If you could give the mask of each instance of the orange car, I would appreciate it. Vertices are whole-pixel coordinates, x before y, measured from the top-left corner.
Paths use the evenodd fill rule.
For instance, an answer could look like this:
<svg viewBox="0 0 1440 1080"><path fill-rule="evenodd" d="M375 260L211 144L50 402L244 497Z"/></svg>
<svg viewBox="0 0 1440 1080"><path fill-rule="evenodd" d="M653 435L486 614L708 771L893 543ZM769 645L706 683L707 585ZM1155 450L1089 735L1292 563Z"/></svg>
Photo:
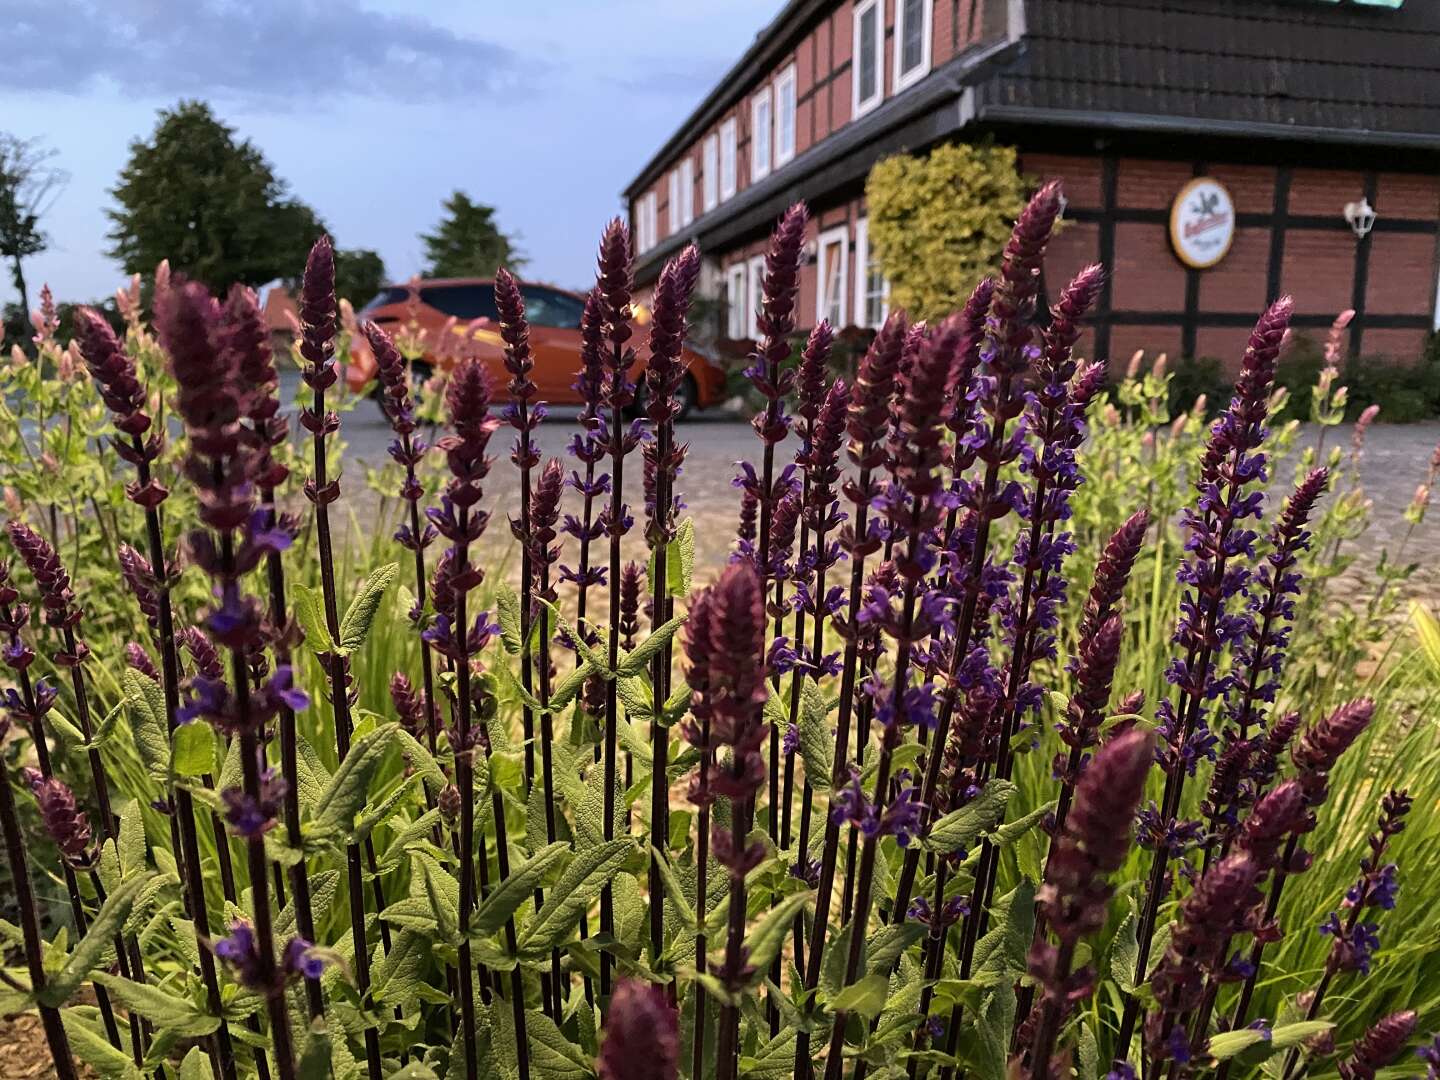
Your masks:
<svg viewBox="0 0 1440 1080"><path fill-rule="evenodd" d="M358 319L372 321L393 334L403 333L412 320L428 345L424 358L413 362L418 377L426 377L433 368L446 369L461 355L480 357L492 376L492 387L503 387L508 377L503 367L503 342L500 338L492 278L424 279L388 286L357 313ZM585 301L581 296L548 285L521 284L536 362L531 377L538 387L537 398L550 404L577 405L583 403L573 387L580 362L580 321ZM693 408L706 409L723 400L725 372L688 347L681 354L687 372L680 389L683 416ZM376 362L357 334L346 376L350 388L360 393L376 375ZM632 378L642 371L646 356L646 334L634 334L637 356ZM458 335L452 346L442 335ZM647 321L642 311L636 322Z"/></svg>

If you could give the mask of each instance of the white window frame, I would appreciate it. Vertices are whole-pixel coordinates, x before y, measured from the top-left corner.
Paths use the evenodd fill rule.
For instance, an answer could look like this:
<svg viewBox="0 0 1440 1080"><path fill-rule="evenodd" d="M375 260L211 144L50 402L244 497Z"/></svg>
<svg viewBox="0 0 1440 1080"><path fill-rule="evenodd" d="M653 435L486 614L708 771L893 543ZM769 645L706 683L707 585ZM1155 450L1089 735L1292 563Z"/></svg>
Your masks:
<svg viewBox="0 0 1440 1080"><path fill-rule="evenodd" d="M797 138L797 82L796 65L790 64L774 81L774 102L772 124L774 132L774 164L777 169L795 158ZM789 140L787 146L782 138L788 119ZM784 104L788 91L788 107Z"/></svg>
<svg viewBox="0 0 1440 1080"><path fill-rule="evenodd" d="M681 180L678 168L671 170L668 176L667 213L668 235L672 235L678 232L682 226L680 198Z"/></svg>
<svg viewBox="0 0 1440 1080"><path fill-rule="evenodd" d="M726 269L726 296L727 300L726 325L727 338L737 340L746 336L746 318L744 305L748 299L746 276L746 264L742 261L734 264Z"/></svg>
<svg viewBox="0 0 1440 1080"><path fill-rule="evenodd" d="M894 92L898 93L924 78L931 71L931 47L933 0L921 0L921 58L919 64L908 73L902 72L902 62L906 0L896 0L896 25L894 35Z"/></svg>
<svg viewBox="0 0 1440 1080"><path fill-rule="evenodd" d="M719 181L719 197L722 201L733 197L737 192L738 171L737 156L738 152L737 121L736 117L731 117L722 123L719 134L720 154Z"/></svg>
<svg viewBox="0 0 1440 1080"><path fill-rule="evenodd" d="M871 326L868 317L867 307L868 297L868 282L870 267L870 248L868 240L868 218L861 218L855 224L854 324L862 328ZM882 325L889 312L888 298L890 286L888 278L883 280L881 311L879 321L875 326Z"/></svg>
<svg viewBox="0 0 1440 1080"><path fill-rule="evenodd" d="M682 228L691 225L695 218L694 197L695 182L693 157L687 154L679 166L680 223Z"/></svg>
<svg viewBox="0 0 1440 1080"><path fill-rule="evenodd" d="M746 319L746 337L757 341L760 336L758 320L763 294L763 284L765 260L764 255L756 255L747 260Z"/></svg>
<svg viewBox="0 0 1440 1080"><path fill-rule="evenodd" d="M771 88L767 85L754 93L751 98L751 134L750 145L751 183L757 182L767 176L771 170L775 120Z"/></svg>
<svg viewBox="0 0 1440 1080"><path fill-rule="evenodd" d="M703 210L707 212L714 209L719 204L719 135L713 132L703 142L702 153Z"/></svg>
<svg viewBox="0 0 1440 1080"><path fill-rule="evenodd" d="M849 300L848 285L849 228L845 224L819 233L817 240L816 256L817 264L816 320L825 319L828 313L825 291L828 276L827 247L839 242L840 266L838 278L840 290L837 308L839 314L838 323L832 321L832 328L838 331L844 329Z"/></svg>
<svg viewBox="0 0 1440 1080"><path fill-rule="evenodd" d="M857 0L852 9L852 120L860 117L880 104L884 98L884 11L883 0ZM873 11L876 20L875 51L876 76L874 93L870 98L862 100L860 96L861 70L860 58L861 48L861 25L864 17Z"/></svg>

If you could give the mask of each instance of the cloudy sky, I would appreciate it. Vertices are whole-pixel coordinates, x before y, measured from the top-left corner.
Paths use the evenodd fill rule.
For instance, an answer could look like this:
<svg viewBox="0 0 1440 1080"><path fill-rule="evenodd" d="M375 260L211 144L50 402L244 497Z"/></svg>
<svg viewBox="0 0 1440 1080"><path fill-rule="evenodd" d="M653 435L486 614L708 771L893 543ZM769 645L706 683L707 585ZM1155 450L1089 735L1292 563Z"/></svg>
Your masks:
<svg viewBox="0 0 1440 1080"><path fill-rule="evenodd" d="M159 109L184 98L205 98L239 134L255 142L296 195L322 215L341 246L378 249L392 277L405 278L422 264L418 234L434 225L442 199L457 187L496 207L503 227L519 235L533 275L568 285L584 284L592 272L594 242L604 221L620 207L618 193L780 8L778 0L208 0L0 0L6 31L0 73L0 129L49 144L72 179L45 222L52 248L26 265L32 291L47 280L61 299L92 299L113 292L122 274L105 254L109 195L132 140L150 135ZM16 298L7 273L0 282L0 304Z"/></svg>

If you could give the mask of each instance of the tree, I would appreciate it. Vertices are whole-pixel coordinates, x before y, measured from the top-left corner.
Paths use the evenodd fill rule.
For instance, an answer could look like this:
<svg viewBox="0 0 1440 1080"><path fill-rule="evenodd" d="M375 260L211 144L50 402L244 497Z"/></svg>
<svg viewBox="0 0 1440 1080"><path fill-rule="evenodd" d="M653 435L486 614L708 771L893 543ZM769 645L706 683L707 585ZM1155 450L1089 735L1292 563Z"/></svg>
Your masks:
<svg viewBox="0 0 1440 1080"><path fill-rule="evenodd" d="M512 238L503 233L495 221L495 207L473 202L464 192L456 190L442 205L444 214L434 233L421 235L429 262L425 274L429 277L491 276L501 265L516 271L527 262L514 245Z"/></svg>
<svg viewBox="0 0 1440 1080"><path fill-rule="evenodd" d="M336 249L335 254L337 295L348 300L358 308L374 297L386 283L386 270L380 255L373 250L363 249Z"/></svg>
<svg viewBox="0 0 1440 1080"><path fill-rule="evenodd" d="M162 259L169 259L171 267L221 292L238 282L254 286L295 273L304 263L309 247L325 229L311 208L290 196L288 186L274 174L270 164L250 141L236 139L234 130L218 120L205 102L181 101L173 110L162 110L150 142L132 142L130 159L112 192L119 206L107 212L113 223L111 256L120 261L127 273L151 273Z"/></svg>
<svg viewBox="0 0 1440 1080"><path fill-rule="evenodd" d="M29 312L28 290L23 270L23 260L45 250L48 241L38 224L68 182L68 174L50 164L56 151L43 148L37 140L24 140L0 131L0 256L9 261L13 282L19 294L22 312Z"/></svg>
<svg viewBox="0 0 1440 1080"><path fill-rule="evenodd" d="M898 155L881 160L872 168L866 184L870 247L890 284L890 305L908 312L914 318L937 318L960 308L981 277L996 267L1014 221L1025 205L1026 183L1019 173L1015 148L988 143L939 145L927 156Z"/></svg>

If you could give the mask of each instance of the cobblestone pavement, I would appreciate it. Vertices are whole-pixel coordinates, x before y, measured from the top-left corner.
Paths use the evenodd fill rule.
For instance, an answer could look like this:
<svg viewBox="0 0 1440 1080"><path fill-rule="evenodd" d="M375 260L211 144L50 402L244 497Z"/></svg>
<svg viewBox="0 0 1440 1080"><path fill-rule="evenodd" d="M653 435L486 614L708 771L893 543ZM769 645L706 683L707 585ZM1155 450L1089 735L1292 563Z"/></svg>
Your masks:
<svg viewBox="0 0 1440 1080"><path fill-rule="evenodd" d="M1362 467L1363 486L1373 502L1373 523L1359 563L1366 565L1385 547L1394 555L1404 540L1404 560L1418 562L1417 585L1429 596L1440 590L1440 506L1426 523L1408 535L1403 512L1413 496L1440 439L1440 421L1406 425L1374 424L1369 431ZM699 522L697 553L702 564L719 557L732 541L738 494L730 484L739 460L759 461L760 443L749 424L723 412L697 415L679 425L679 439L690 443L681 485L688 512ZM365 497L361 493L359 461L372 466L383 464L391 435L377 409L367 401L343 418L343 437L348 441L345 498L362 516ZM506 459L514 434L502 428L491 443L498 461L488 484L492 506L508 507L517 475ZM557 408L537 431L542 455L566 457L566 445L575 429L576 410ZM641 511L639 453L627 460L626 493L633 512ZM1325 448L1340 445L1348 451L1352 429L1347 425L1327 430ZM1317 439L1317 430L1306 424L1298 441L1301 446ZM505 526L498 518L492 527L498 536Z"/></svg>

